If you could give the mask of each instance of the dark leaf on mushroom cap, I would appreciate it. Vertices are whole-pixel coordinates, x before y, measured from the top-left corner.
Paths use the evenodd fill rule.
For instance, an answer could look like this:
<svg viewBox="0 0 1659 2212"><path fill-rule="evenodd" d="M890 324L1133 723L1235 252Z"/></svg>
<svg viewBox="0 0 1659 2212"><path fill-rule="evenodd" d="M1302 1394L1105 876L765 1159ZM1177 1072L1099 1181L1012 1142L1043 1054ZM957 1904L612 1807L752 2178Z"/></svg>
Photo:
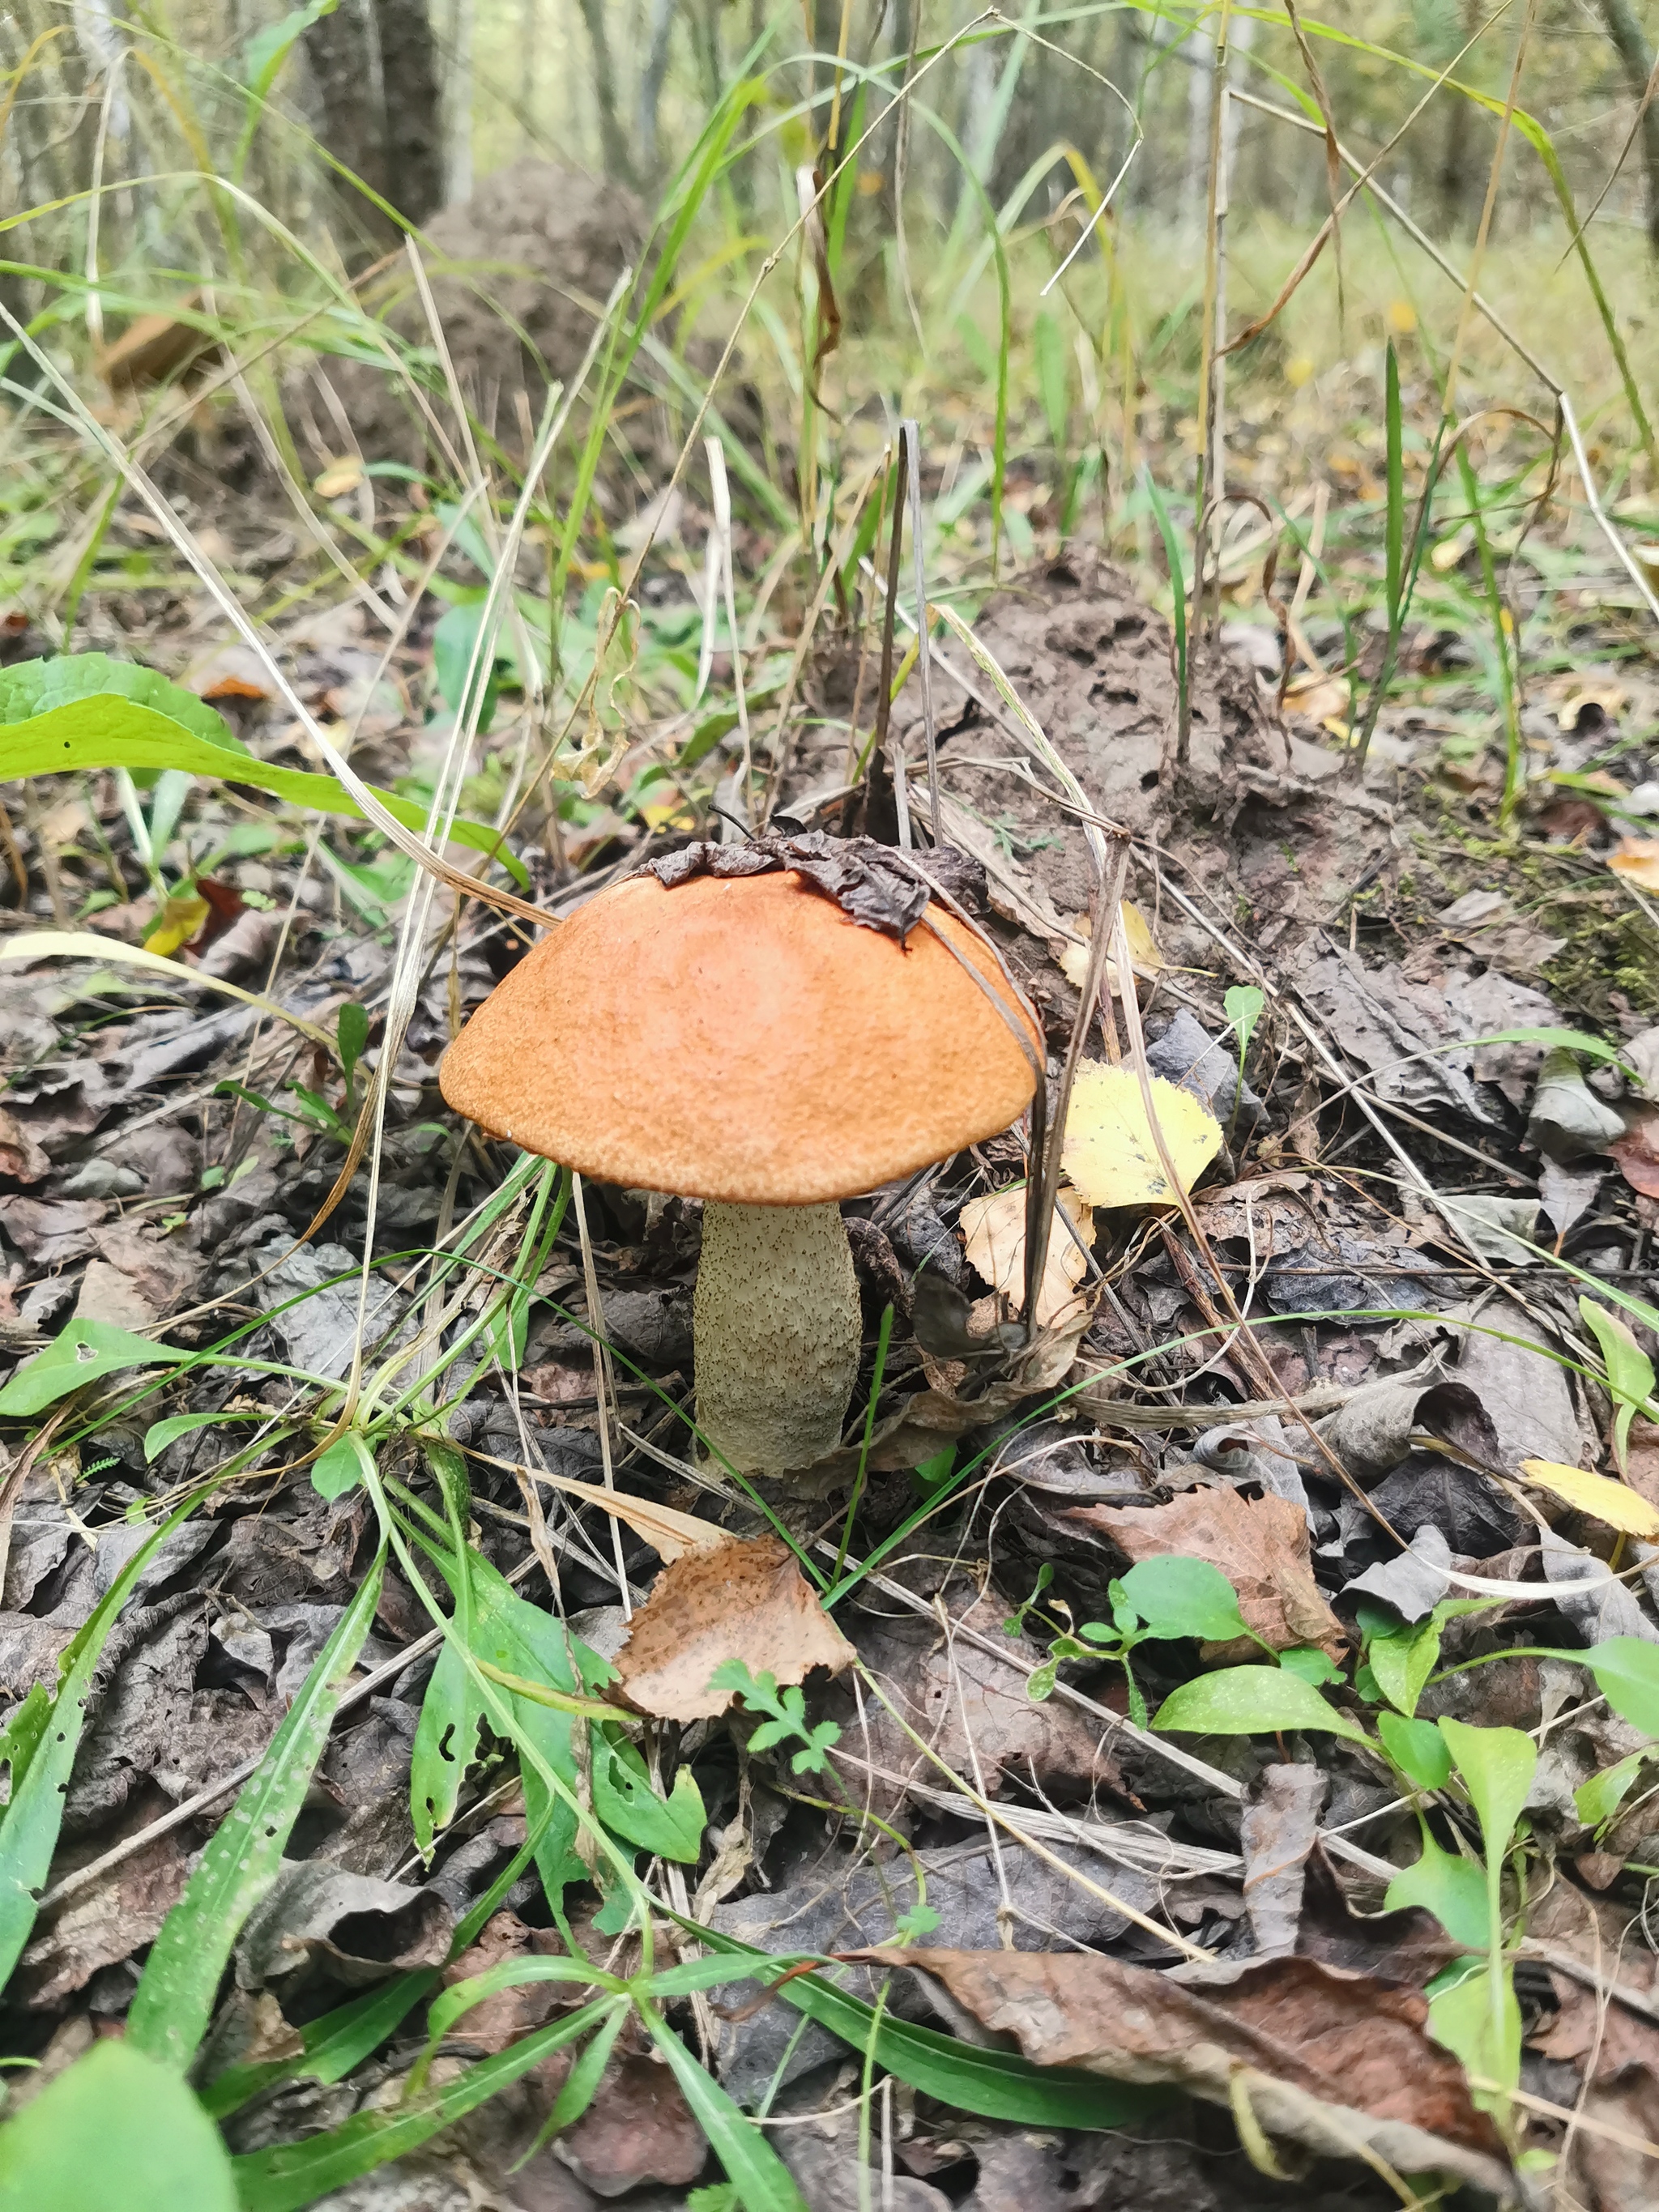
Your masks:
<svg viewBox="0 0 1659 2212"><path fill-rule="evenodd" d="M928 879L906 855L866 837L830 840L821 831L789 838L766 832L744 846L700 842L647 864L641 872L651 874L670 889L701 875L734 878L791 869L841 906L853 921L903 942L920 919L931 895Z"/></svg>

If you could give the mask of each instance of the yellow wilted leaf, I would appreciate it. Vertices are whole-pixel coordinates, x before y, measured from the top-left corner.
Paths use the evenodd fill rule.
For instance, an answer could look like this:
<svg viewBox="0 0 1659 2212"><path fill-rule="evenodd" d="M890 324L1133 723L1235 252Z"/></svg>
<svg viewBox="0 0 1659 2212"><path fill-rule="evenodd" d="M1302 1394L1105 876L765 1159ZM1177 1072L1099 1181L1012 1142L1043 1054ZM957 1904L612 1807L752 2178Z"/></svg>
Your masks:
<svg viewBox="0 0 1659 2212"><path fill-rule="evenodd" d="M1163 971L1166 964L1158 951L1147 921L1132 901L1123 901L1121 909L1133 972L1151 981ZM1058 963L1073 988L1081 991L1086 980L1090 948L1087 943L1066 945ZM1121 997L1121 985L1114 963L1109 956L1107 966L1109 986L1114 994ZM1087 916L1083 916L1077 926L1088 934Z"/></svg>
<svg viewBox="0 0 1659 2212"><path fill-rule="evenodd" d="M1572 1508L1616 1530L1645 1539L1659 1536L1659 1510L1626 1484L1562 1464L1540 1460L1522 1461L1520 1473L1529 1484L1545 1490Z"/></svg>
<svg viewBox="0 0 1659 2212"><path fill-rule="evenodd" d="M1659 839L1632 839L1626 838L1613 853L1607 856L1607 866L1643 890L1659 892Z"/></svg>
<svg viewBox="0 0 1659 2212"><path fill-rule="evenodd" d="M1026 1188L1023 1183L970 1201L960 1213L967 1259L984 1279L1018 1301L1023 1292L1024 1277ZM1053 1224L1042 1279L1038 1291L1036 1317L1038 1327L1048 1327L1071 1301L1074 1288L1086 1269L1084 1254L1058 1220ZM1093 1231L1087 1206L1075 1191L1062 1191L1057 1201L1088 1241Z"/></svg>
<svg viewBox="0 0 1659 2212"><path fill-rule="evenodd" d="M1418 327L1418 315L1411 303L1404 299L1395 298L1389 302L1385 313L1386 325L1390 332L1401 336L1412 334Z"/></svg>
<svg viewBox="0 0 1659 2212"><path fill-rule="evenodd" d="M209 902L193 891L173 894L167 897L159 917L142 942L143 951L168 957L194 939L208 918L210 910Z"/></svg>
<svg viewBox="0 0 1659 2212"><path fill-rule="evenodd" d="M1316 365L1311 358L1304 354L1292 358L1286 366L1285 372L1286 380L1293 388L1299 389L1305 386L1314 375Z"/></svg>
<svg viewBox="0 0 1659 2212"><path fill-rule="evenodd" d="M361 458L352 457L331 463L314 478L313 489L317 496L327 500L341 498L363 480L364 465Z"/></svg>
<svg viewBox="0 0 1659 2212"><path fill-rule="evenodd" d="M1137 1076L1131 1068L1085 1061L1077 1068L1061 1158L1066 1175L1091 1206L1116 1206L1174 1202L1177 1195L1168 1185L1151 1131ZM1150 1089L1165 1149L1182 1185L1188 1189L1221 1148L1221 1127L1194 1095L1159 1077L1150 1078Z"/></svg>

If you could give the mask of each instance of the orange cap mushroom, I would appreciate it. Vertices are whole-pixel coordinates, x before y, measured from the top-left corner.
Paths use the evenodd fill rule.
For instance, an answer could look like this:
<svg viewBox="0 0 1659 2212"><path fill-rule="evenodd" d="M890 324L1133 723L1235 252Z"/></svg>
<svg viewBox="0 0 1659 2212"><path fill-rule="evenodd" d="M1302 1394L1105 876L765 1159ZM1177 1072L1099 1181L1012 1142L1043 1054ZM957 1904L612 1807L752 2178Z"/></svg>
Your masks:
<svg viewBox="0 0 1659 2212"><path fill-rule="evenodd" d="M860 1329L855 1279L836 1200L872 1188L1006 1127L1032 1097L1042 1039L982 939L935 902L904 939L860 922L799 872L695 876L672 886L642 874L600 894L535 947L478 1010L445 1056L439 1078L445 1099L489 1132L603 1181L699 1197L707 1202L695 1312L700 1425L724 1458L745 1472L781 1473L835 1449L857 1370Z"/></svg>

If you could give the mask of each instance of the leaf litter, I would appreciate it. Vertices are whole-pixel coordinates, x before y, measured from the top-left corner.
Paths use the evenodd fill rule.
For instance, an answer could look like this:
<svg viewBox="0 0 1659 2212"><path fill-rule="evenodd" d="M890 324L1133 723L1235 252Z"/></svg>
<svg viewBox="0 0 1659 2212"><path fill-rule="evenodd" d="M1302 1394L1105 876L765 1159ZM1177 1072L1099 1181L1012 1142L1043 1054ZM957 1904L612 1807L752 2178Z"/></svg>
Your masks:
<svg viewBox="0 0 1659 2212"><path fill-rule="evenodd" d="M1385 2169L1522 2203L1541 2150L1608 2212L1645 2201L1659 2111L1645 1885L1659 1856L1648 1750L1658 1737L1652 1010L1558 982L1565 939L1522 891L1468 888L1423 828L1446 787L1408 743L1344 789L1238 655L1199 654L1188 759L1174 757L1170 633L1119 569L1079 546L980 605L973 630L1023 714L949 640L931 674L942 847L844 838L842 731L811 715L772 761L778 830L732 838L736 738L691 760L682 715L657 718L665 799L642 803L618 754L568 813L537 800L509 839L514 866L554 915L640 865L663 880L793 867L898 941L938 885L984 930L1045 1024L1051 1090L1081 1036L1034 1310L1023 1314L1044 1163L1016 1130L848 1205L866 1344L843 1449L805 1485L743 1491L690 1453L696 1201L565 1181L457 1127L433 1085L441 1049L524 948L520 926L472 909L415 973L399 934L426 927L406 854L289 804L333 802L263 662L228 638L152 642L190 684L195 746L249 750L246 780L191 751L185 890L165 896L102 755L60 793L80 814L15 832L29 886L0 1007L11 1078L0 1122L9 1547L3 1600L9 2054L43 2061L13 2094L20 2160L129 2051L108 2109L142 2094L147 2038L186 2017L167 1981L198 1940L188 1915L250 1770L283 1841L238 1903L193 2081L223 2120L244 2203L303 2203L376 2169L519 2206L676 2203L754 2137L718 2100L783 2118L784 2165L815 2212L878 2188L910 2211L1199 2198L1200 2136L1248 2202L1330 2202L1288 2177L1305 2154L1356 2203L1390 2203ZM362 720L364 772L388 788L432 753L430 630L380 656L353 608L284 647L305 706ZM321 1746L289 1754L281 1733L351 1610L386 1524L400 1534ZM1133 836L1126 975L1093 946L1102 821ZM119 881L63 957L46 865L89 884L97 847ZM637 1993L612 2042L559 2042L607 1974ZM702 1951L723 1938L817 1968L776 1992ZM852 2124L867 2068L894 2079L882 2174ZM892 709L921 823L927 715L914 678ZM337 1188L370 1083L384 1115L374 1168ZM68 1666L76 1741L52 1765L46 1705ZM427 2047L428 2006L497 1982ZM1593 864L1641 890L1648 858L1628 842ZM1502 1824L1496 1769L1527 1784Z"/></svg>

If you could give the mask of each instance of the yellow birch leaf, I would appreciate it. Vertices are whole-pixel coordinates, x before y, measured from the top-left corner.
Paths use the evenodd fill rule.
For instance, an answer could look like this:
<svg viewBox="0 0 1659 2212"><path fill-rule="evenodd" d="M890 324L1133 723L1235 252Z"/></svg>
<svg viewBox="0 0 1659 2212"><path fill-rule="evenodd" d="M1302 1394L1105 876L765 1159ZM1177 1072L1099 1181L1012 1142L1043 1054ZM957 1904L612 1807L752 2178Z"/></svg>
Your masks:
<svg viewBox="0 0 1659 2212"><path fill-rule="evenodd" d="M1062 1164L1072 1182L1091 1206L1112 1207L1176 1202L1178 1194L1170 1188L1150 1127L1138 1078L1131 1068L1085 1061L1078 1067L1065 1133ZM1188 1189L1222 1146L1222 1127L1194 1095L1160 1077L1152 1076L1149 1085L1164 1146L1183 1188Z"/></svg>
<svg viewBox="0 0 1659 2212"><path fill-rule="evenodd" d="M1024 1278L1026 1188L1023 1183L973 1200L963 1208L960 1218L968 1260L985 1280L1018 1302L1023 1292ZM1036 1325L1048 1328L1069 1304L1087 1265L1082 1251L1057 1219L1053 1227L1036 1306ZM1062 1191L1057 1200L1088 1242L1093 1229L1086 1204L1074 1191Z"/></svg>
<svg viewBox="0 0 1659 2212"><path fill-rule="evenodd" d="M1521 1464L1521 1474L1529 1484L1543 1489L1571 1508L1583 1513L1619 1531L1644 1539L1659 1538L1659 1510L1626 1484L1563 1464L1540 1460L1525 1460Z"/></svg>

